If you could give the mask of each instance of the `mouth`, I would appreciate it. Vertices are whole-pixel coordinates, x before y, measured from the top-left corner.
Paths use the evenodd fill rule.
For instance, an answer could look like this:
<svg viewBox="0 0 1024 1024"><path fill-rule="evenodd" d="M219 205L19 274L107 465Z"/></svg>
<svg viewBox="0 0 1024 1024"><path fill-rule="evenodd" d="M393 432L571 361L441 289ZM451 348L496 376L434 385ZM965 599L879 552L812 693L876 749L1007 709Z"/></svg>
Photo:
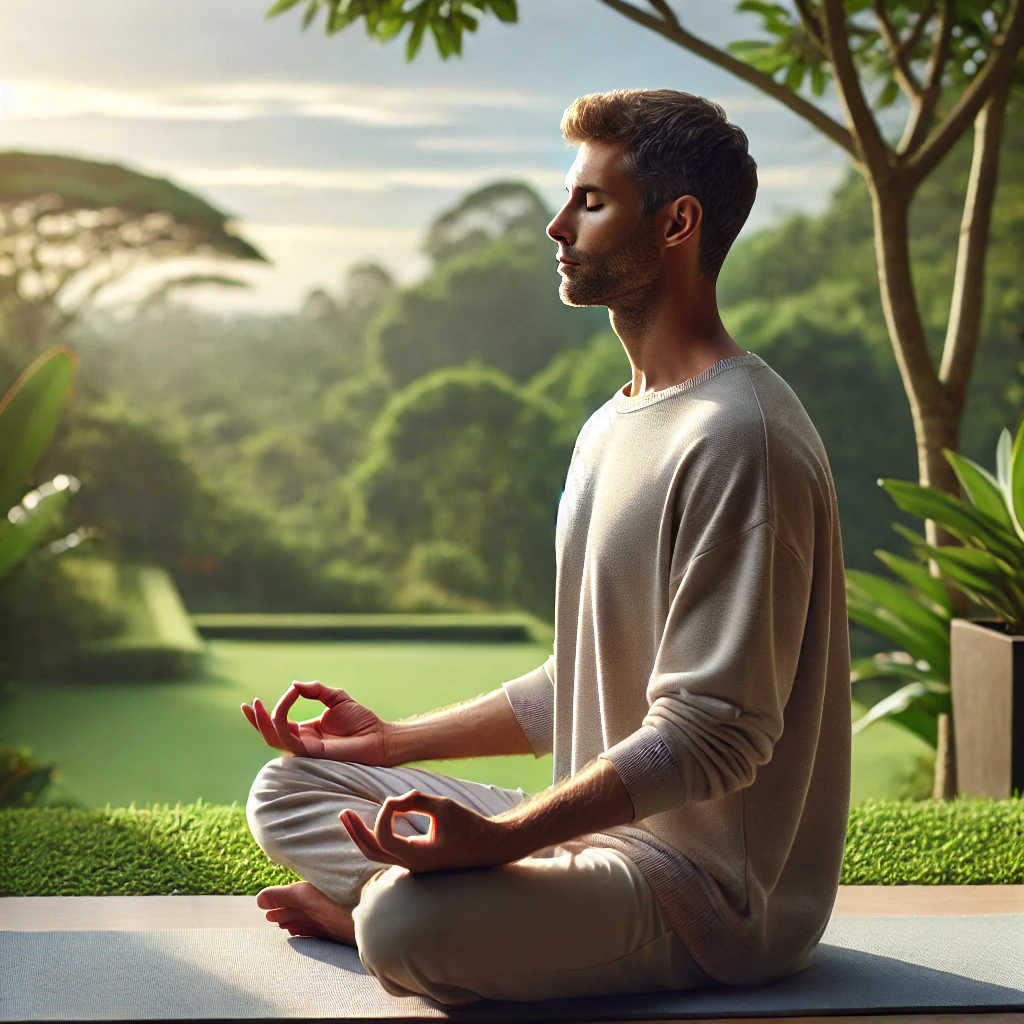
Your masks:
<svg viewBox="0 0 1024 1024"><path fill-rule="evenodd" d="M565 259L561 257L556 257L559 270L570 267L575 267L579 266L579 263Z"/></svg>

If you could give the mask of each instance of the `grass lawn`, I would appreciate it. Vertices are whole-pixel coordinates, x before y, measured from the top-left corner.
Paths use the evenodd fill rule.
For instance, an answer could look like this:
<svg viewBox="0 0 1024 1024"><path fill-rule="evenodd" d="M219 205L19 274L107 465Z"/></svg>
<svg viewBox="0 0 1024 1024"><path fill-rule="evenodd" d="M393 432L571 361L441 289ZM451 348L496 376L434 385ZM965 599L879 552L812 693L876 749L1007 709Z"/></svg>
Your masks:
<svg viewBox="0 0 1024 1024"><path fill-rule="evenodd" d="M58 775L41 802L72 801L84 807L144 807L158 804L244 804L255 773L275 754L245 720L239 705L258 696L271 708L292 679L314 679L342 688L385 718L399 718L474 697L542 664L551 648L540 644L515 644L352 641L341 643L297 643L213 640L208 677L176 682L95 683L21 685L3 710L2 741L31 748L37 761L58 766ZM896 726L882 722L855 739L852 801L908 797L928 747ZM550 784L551 758L515 757L429 763L431 769L470 779L535 792ZM291 713L294 720L319 714L323 706L300 699Z"/></svg>

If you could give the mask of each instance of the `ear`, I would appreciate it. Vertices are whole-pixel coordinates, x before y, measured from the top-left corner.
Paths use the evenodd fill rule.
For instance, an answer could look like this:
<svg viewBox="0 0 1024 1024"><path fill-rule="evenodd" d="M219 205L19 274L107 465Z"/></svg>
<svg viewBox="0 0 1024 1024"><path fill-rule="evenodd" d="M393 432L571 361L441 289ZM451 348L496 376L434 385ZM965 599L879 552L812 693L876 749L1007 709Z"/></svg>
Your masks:
<svg viewBox="0 0 1024 1024"><path fill-rule="evenodd" d="M694 242L698 237L699 228L702 221L702 208L699 201L693 195L685 195L667 203L663 209L663 242L667 248Z"/></svg>

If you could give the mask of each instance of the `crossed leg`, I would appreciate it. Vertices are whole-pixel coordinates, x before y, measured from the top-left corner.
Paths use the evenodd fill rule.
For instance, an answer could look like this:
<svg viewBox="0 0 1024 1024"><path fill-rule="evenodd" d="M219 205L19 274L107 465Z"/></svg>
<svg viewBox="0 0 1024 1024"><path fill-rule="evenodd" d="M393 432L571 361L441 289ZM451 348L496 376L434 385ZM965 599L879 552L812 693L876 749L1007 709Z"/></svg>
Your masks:
<svg viewBox="0 0 1024 1024"><path fill-rule="evenodd" d="M352 807L371 826L383 799L415 789L459 800L480 813L493 815L520 802L526 794L413 769L386 769L296 757L271 761L258 775L247 804L247 818L256 841L272 859L290 867L307 881L263 890L257 899L275 922L295 934L318 934L356 945L362 964L392 995L423 995L449 1006L468 1005L482 998L528 1001L572 996L677 990L715 984L694 962L666 922L640 870L623 854L576 840L499 868L414 874L365 860L336 817L343 807ZM425 819L396 819L406 835L426 831Z"/></svg>

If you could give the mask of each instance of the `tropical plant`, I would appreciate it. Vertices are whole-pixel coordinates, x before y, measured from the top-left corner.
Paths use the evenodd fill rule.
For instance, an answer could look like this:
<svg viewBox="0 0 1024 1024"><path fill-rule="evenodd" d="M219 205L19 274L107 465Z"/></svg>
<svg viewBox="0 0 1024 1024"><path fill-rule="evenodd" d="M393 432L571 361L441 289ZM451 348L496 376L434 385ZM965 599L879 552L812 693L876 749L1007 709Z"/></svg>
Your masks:
<svg viewBox="0 0 1024 1024"><path fill-rule="evenodd" d="M0 746L0 807L27 807L34 806L42 792L52 781L55 771L54 766L40 764L33 759L31 750L27 748L12 748Z"/></svg>
<svg viewBox="0 0 1024 1024"><path fill-rule="evenodd" d="M934 545L917 536L911 545L920 558L934 561L943 579L970 599L994 612L1008 635L1024 635L1024 457L1024 416L1020 417L1015 438L1004 428L997 444L995 476L970 459L948 450L943 453L954 469L966 500L929 488L898 480L884 480L880 482L904 512L933 519L962 545Z"/></svg>
<svg viewBox="0 0 1024 1024"><path fill-rule="evenodd" d="M967 599L992 611L1009 635L1024 634L1024 416L1020 417L1015 437L1004 428L997 444L995 476L970 458L947 449L943 453L956 474L965 498L903 480L883 479L878 482L904 512L939 523L960 544L936 545L898 523L892 526L906 538L917 561L878 551L874 552L904 583L869 573L847 570L848 613L853 620L897 643L901 649L853 661L851 682L880 678L906 679L906 684L878 703L854 724L854 733L887 716L935 745L938 714L951 714L949 637L954 608L947 585L960 591ZM940 575L933 575L928 563L933 563Z"/></svg>
<svg viewBox="0 0 1024 1024"><path fill-rule="evenodd" d="M61 344L41 355L18 379L0 402L0 512L4 513L0 521L0 580L43 543L60 520L68 499L79 487L77 479L62 473L22 497L24 483L51 441L62 409L71 391L78 366L77 355ZM61 550L76 546L85 535L85 531L76 531L54 544Z"/></svg>
<svg viewBox="0 0 1024 1024"><path fill-rule="evenodd" d="M76 320L109 287L142 265L194 257L266 262L261 252L236 233L228 216L199 197L168 182L120 166L74 157L13 151L0 153L0 313L7 317L12 335L33 352ZM191 273L160 282L142 305L162 303L172 291L199 286L245 286L247 282L223 274Z"/></svg>
<svg viewBox="0 0 1024 1024"><path fill-rule="evenodd" d="M735 10L755 15L761 23L760 38L718 46L691 31L670 0L599 0L622 17L735 76L788 108L847 154L870 194L877 259L877 282L887 328L913 420L920 483L955 495L958 481L941 452L959 448L959 433L980 338L984 300L986 263L1007 106L1022 69L1017 60L1024 40L1024 0L797 0L792 5L763 0L740 0ZM937 366L930 349L922 300L912 272L910 210L917 193L967 132L973 133L973 161L961 198L962 213L941 358ZM514 23L519 15L516 0L277 0L267 13L274 16L302 4L304 28L325 12L327 33L334 34L362 20L370 36L385 42L406 32L406 58L415 57L429 28L441 58L461 54L463 37L488 16ZM902 132L893 137L884 122L901 100L905 116ZM939 525L928 519L925 532L931 544L943 543ZM839 117L817 101L831 90Z"/></svg>

